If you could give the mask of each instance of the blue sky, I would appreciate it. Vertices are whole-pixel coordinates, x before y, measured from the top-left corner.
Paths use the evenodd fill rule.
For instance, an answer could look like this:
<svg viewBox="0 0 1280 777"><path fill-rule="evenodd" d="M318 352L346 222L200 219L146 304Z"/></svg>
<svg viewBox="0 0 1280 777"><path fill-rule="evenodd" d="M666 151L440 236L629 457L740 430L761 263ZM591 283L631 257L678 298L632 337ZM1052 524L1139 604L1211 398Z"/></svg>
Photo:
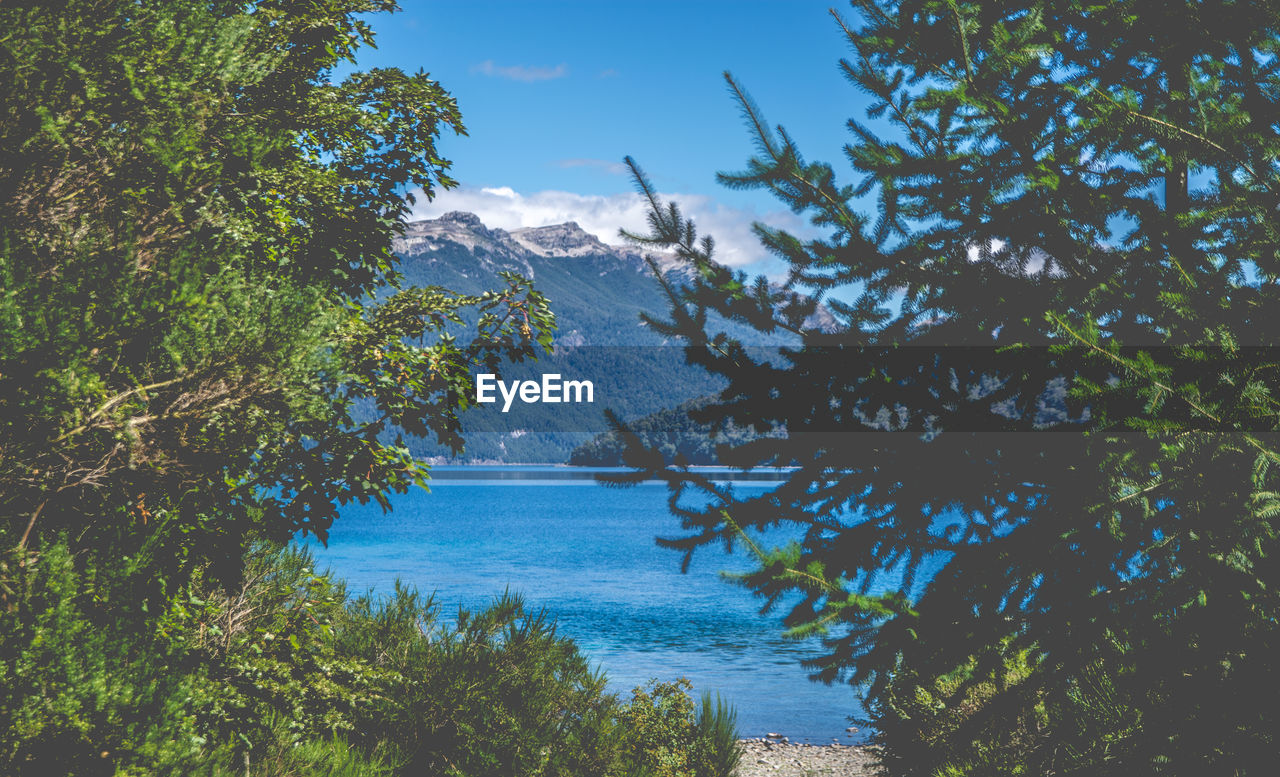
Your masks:
<svg viewBox="0 0 1280 777"><path fill-rule="evenodd" d="M409 71L426 70L457 98L470 136L445 138L440 145L462 187L418 206L417 215L431 217L455 208L477 212L489 225L510 228L575 220L608 242L617 242L618 227L642 228L644 211L620 162L628 154L638 159L660 191L681 203L721 243L723 262L774 270L747 230L753 218L795 227L800 220L765 193L728 191L714 182L716 171L740 169L754 148L721 75L727 69L746 86L771 122L784 124L808 158L830 160L841 174L846 118L864 115L865 98L841 77L837 61L849 50L824 0L706 0L627 2L608 0L403 0L401 13L372 17L379 48L362 52L360 67L396 66ZM853 11L843 4L837 9L848 18Z"/></svg>

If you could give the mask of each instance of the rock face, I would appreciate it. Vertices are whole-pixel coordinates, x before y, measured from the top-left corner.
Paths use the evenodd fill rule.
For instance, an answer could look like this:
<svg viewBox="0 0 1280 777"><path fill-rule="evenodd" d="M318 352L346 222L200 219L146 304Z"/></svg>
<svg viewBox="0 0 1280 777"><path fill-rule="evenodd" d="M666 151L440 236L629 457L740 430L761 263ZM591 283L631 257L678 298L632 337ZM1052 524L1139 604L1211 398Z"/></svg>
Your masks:
<svg viewBox="0 0 1280 777"><path fill-rule="evenodd" d="M426 220L408 223L404 234L393 241L393 251L402 258L413 257L421 262L436 263L443 257L432 256L447 249L464 248L480 259L481 267L495 272L499 270L515 270L532 279L536 273L528 260L526 248L515 241L506 230L487 228L475 214L453 211L433 220Z"/></svg>
<svg viewBox="0 0 1280 777"><path fill-rule="evenodd" d="M657 344L661 341L636 331L639 311L665 316L668 304L644 257L653 254L626 246L610 245L582 229L576 222L511 230L487 227L475 214L453 211L435 219L408 223L404 234L393 241L393 251L401 257L407 281L420 285L439 285L470 294L495 285L497 271L513 271L533 280L538 288L550 298L561 319L561 334L577 344ZM677 284L691 280L694 271L670 255L654 255L665 278ZM837 324L830 311L821 306L805 323L827 331ZM600 323L600 312L615 310L626 325L589 329L578 324L595 326ZM729 325L728 332L750 343L770 342L749 329Z"/></svg>
<svg viewBox="0 0 1280 777"><path fill-rule="evenodd" d="M586 232L575 222L568 222L563 224L514 230L510 233L513 239L527 249L540 256L551 256L574 257L590 254L601 254L616 251L622 254L622 249L606 245L593 235Z"/></svg>
<svg viewBox="0 0 1280 777"><path fill-rule="evenodd" d="M411 222L392 245L399 258L406 283L420 286L439 285L460 293L477 293L500 285L497 272L515 272L533 281L537 289L550 299L558 320L557 340L563 345L660 345L663 339L641 326L640 313L665 314L667 303L641 253L626 247L608 245L573 222L510 231L485 226L475 214L451 211L436 219Z"/></svg>

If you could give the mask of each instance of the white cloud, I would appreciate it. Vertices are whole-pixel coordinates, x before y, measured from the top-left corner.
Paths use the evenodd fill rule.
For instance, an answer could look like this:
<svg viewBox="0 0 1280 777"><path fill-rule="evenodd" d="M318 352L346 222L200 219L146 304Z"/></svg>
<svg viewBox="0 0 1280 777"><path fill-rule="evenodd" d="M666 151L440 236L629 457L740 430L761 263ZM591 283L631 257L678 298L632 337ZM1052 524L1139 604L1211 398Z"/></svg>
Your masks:
<svg viewBox="0 0 1280 777"><path fill-rule="evenodd" d="M557 79L566 76L569 72L566 64L562 63L554 67L517 65L513 66L499 66L492 60L486 60L471 66L470 72L493 77L497 77L524 82L532 82Z"/></svg>
<svg viewBox="0 0 1280 777"><path fill-rule="evenodd" d="M480 189L466 187L442 192L430 203L419 197L412 211L412 219L437 218L450 210L475 213L486 226L509 230L575 221L586 231L611 244L625 243L619 235L619 229L642 234L647 233L647 202L637 194L588 195L549 190L521 194L506 186ZM761 221L802 235L811 232L800 218L788 210L761 214L753 210L729 207L703 195L685 194L659 194L664 202L676 202L685 217L694 219L700 235L710 235L715 239L717 260L727 265L740 267L775 258L760 245L750 228L753 221Z"/></svg>

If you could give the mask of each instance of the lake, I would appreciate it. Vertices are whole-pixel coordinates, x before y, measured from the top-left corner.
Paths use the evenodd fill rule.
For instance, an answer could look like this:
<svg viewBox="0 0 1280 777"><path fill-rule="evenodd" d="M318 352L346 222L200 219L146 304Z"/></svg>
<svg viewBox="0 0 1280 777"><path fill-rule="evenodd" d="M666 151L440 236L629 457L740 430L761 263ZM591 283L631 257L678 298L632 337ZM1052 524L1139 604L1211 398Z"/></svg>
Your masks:
<svg viewBox="0 0 1280 777"><path fill-rule="evenodd" d="M612 689L629 698L630 689L653 678L689 677L696 693L718 692L736 707L741 735L750 737L775 732L797 741L853 743L864 737L846 732L849 717L863 711L849 686L827 686L810 681L798 661L819 651L818 643L782 640L781 611L761 616L759 599L720 578L719 571L747 569L749 559L711 547L698 552L687 575L680 572L681 554L656 546L655 536L679 533L678 521L667 512L667 487L656 482L623 489L605 487L593 481L594 469L554 467L434 467L430 494L417 490L393 498L394 510L385 515L375 506L348 506L333 527L328 548L313 547L318 564L346 579L352 592L386 593L397 578L435 596L446 616L458 607L481 608L508 587L535 609L544 607L610 679ZM735 482L734 488L750 494L776 486L777 474L759 476L769 479Z"/></svg>

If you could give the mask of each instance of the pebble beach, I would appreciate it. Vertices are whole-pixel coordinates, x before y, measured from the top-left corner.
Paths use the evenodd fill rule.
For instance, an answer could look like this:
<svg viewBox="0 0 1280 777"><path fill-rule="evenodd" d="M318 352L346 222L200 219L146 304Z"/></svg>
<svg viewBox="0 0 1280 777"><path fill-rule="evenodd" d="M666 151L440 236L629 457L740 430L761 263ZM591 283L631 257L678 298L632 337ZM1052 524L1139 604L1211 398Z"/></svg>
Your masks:
<svg viewBox="0 0 1280 777"><path fill-rule="evenodd" d="M874 745L817 745L792 743L783 738L760 738L740 740L743 752L735 777L882 777Z"/></svg>

